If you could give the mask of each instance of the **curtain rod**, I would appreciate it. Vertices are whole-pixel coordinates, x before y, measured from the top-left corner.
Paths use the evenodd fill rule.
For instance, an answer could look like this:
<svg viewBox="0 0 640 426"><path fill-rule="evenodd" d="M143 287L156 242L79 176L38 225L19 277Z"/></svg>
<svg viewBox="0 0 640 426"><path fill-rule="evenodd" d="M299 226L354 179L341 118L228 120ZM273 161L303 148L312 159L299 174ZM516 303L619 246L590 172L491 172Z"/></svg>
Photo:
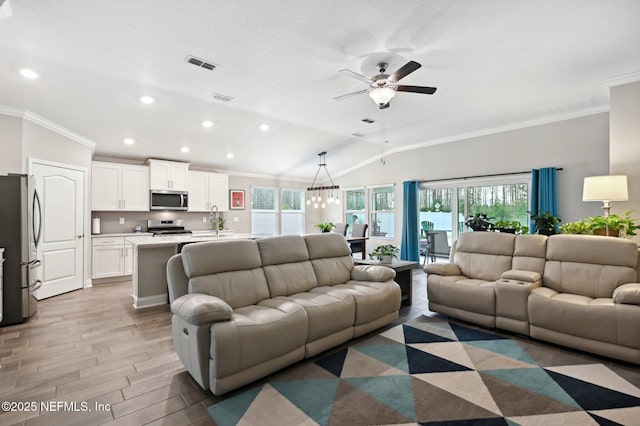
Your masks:
<svg viewBox="0 0 640 426"><path fill-rule="evenodd" d="M531 173L531 169L527 171L493 174L481 175L461 177L451 178L446 178L420 181L420 183L427 183L444 181L461 180L465 180L475 178L496 177L501 176L505 176L523 174ZM564 168L556 168L557 171L562 171Z"/></svg>

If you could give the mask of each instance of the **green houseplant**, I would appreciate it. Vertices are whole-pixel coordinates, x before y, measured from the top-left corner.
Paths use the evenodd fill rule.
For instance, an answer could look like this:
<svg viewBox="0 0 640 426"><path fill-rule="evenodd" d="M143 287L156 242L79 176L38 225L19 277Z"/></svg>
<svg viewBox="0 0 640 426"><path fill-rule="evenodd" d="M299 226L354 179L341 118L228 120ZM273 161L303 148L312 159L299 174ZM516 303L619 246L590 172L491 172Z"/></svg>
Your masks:
<svg viewBox="0 0 640 426"><path fill-rule="evenodd" d="M493 225L493 229L500 232L513 233L521 234L524 233L528 233L528 227L521 225L520 221L499 220Z"/></svg>
<svg viewBox="0 0 640 426"><path fill-rule="evenodd" d="M393 245L388 244L384 245L377 246L370 254L371 259L378 259L382 263L392 263L394 257L396 259L399 253L399 249Z"/></svg>
<svg viewBox="0 0 640 426"><path fill-rule="evenodd" d="M329 232L335 228L335 224L334 224L331 222L323 222L315 225L320 231L324 233Z"/></svg>
<svg viewBox="0 0 640 426"><path fill-rule="evenodd" d="M554 215L547 211L542 211L535 214L531 215L531 221L535 223L538 234L545 235L552 235L556 233L556 227L561 221L560 217Z"/></svg>
<svg viewBox="0 0 640 426"><path fill-rule="evenodd" d="M566 224L560 227L562 233L571 234L588 234L617 237L631 237L636 235L636 231L640 229L640 225L636 225L636 220L630 216L631 211L627 211L621 216L612 213L608 218L602 215L598 216L589 217L585 219Z"/></svg>
<svg viewBox="0 0 640 426"><path fill-rule="evenodd" d="M465 220L465 225L470 228L474 231L488 231L492 226L490 219L493 219L487 217L487 214L483 213L479 213L468 217L466 221Z"/></svg>

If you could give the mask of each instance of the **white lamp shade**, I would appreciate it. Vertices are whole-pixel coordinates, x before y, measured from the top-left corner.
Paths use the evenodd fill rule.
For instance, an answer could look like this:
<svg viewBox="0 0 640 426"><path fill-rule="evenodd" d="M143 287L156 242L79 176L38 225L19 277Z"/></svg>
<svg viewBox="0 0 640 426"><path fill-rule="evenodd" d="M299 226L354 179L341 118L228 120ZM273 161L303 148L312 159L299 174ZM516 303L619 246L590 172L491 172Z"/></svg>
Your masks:
<svg viewBox="0 0 640 426"><path fill-rule="evenodd" d="M623 175L608 175L606 176L600 176L584 177L583 195L583 201L624 201L628 200L628 195L627 176Z"/></svg>
<svg viewBox="0 0 640 426"><path fill-rule="evenodd" d="M388 103L395 95L395 90L387 87L379 87L374 89L369 92L369 96L379 105L384 105Z"/></svg>

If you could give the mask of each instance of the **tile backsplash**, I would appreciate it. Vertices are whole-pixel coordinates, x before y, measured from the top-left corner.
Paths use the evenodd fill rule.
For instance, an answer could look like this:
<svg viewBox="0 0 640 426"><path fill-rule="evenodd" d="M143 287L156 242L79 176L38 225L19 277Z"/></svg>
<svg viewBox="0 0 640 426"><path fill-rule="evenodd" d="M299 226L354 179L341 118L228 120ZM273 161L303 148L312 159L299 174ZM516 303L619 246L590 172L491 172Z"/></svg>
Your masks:
<svg viewBox="0 0 640 426"><path fill-rule="evenodd" d="M141 226L143 232L147 232L147 219L165 220L168 219L183 219L185 222L185 228L192 231L203 230L208 230L212 228L208 221L209 219L209 214L205 212L166 212L162 211L154 212L116 212L94 211L91 218L100 218L100 226L101 234L134 232L135 226ZM227 212L223 212L219 214L226 221ZM231 224L227 222L224 229L232 228ZM203 223L203 217L207 217L207 223ZM124 224L120 224L120 218L124 218Z"/></svg>

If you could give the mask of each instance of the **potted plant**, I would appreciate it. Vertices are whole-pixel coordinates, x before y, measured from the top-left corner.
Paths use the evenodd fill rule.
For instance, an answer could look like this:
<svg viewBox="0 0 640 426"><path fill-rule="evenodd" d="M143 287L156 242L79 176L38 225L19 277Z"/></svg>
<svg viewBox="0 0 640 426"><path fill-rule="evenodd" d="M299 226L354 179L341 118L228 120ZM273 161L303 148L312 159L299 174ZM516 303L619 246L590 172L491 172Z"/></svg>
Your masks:
<svg viewBox="0 0 640 426"><path fill-rule="evenodd" d="M485 231L489 230L492 226L490 220L485 213L479 213L466 218L465 225L470 228L474 231Z"/></svg>
<svg viewBox="0 0 640 426"><path fill-rule="evenodd" d="M561 219L557 216L553 215L547 211L541 211L531 216L531 219L535 224L538 234L545 235L552 235L556 233L556 225L560 223Z"/></svg>
<svg viewBox="0 0 640 426"><path fill-rule="evenodd" d="M378 259L382 263L388 263L388 264L392 263L393 259L397 257L399 253L399 249L393 245L388 244L384 245L377 246L370 254L371 259Z"/></svg>
<svg viewBox="0 0 640 426"><path fill-rule="evenodd" d="M581 234L585 235L592 234L592 230L591 229L590 224L582 220L577 221L564 224L559 227L561 233L566 234Z"/></svg>
<svg viewBox="0 0 640 426"><path fill-rule="evenodd" d="M335 228L335 225L331 222L323 222L315 225L322 233L326 233L329 232Z"/></svg>
<svg viewBox="0 0 640 426"><path fill-rule="evenodd" d="M635 225L635 219L631 218L630 215L631 211L624 212L623 218L613 213L609 217L601 216L595 216L587 219L590 228L594 235L606 235L616 237L630 237L636 235L635 231L640 229L640 225Z"/></svg>
<svg viewBox="0 0 640 426"><path fill-rule="evenodd" d="M503 232L515 234L516 233L520 234L528 232L527 228L522 226L519 221L498 220L493 226L493 229L499 232Z"/></svg>

